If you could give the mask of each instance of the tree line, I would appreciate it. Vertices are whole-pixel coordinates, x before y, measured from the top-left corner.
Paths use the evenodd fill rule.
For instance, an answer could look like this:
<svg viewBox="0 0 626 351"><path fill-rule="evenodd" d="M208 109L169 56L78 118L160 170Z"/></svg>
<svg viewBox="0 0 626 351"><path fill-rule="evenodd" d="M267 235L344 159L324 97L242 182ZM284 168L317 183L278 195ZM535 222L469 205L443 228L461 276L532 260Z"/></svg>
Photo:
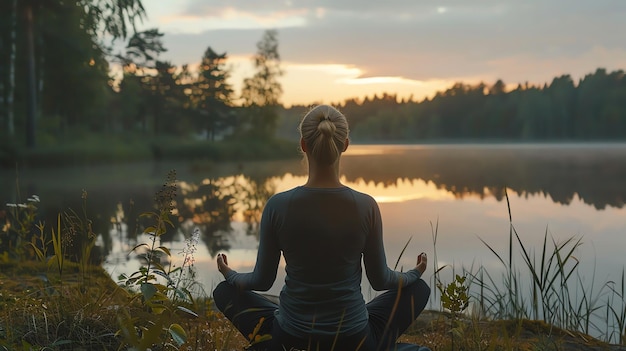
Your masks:
<svg viewBox="0 0 626 351"><path fill-rule="evenodd" d="M60 142L76 134L98 134L190 137L212 141L222 138L297 138L296 125L308 106L282 107L281 70L277 31L264 31L253 59L256 69L252 76L244 80L241 93L233 91L227 53L217 51L209 45L199 56L201 64L177 66L159 57L166 51L158 28L138 32L135 27L146 15L140 0L62 0L8 0L0 3L0 144L10 142L20 146L32 147L39 141ZM396 95L386 93L372 97L355 98L335 103L350 119L353 140L367 142L402 142L476 140L528 141L541 140L620 140L626 138L626 79L622 70L610 72L600 68L575 82L570 75L562 75L541 86L521 84L511 90L501 79L490 85L457 83L446 90L424 100L398 99ZM121 40L126 44L123 52L113 52L113 44ZM121 67L120 77L112 76L112 67Z"/></svg>
<svg viewBox="0 0 626 351"><path fill-rule="evenodd" d="M352 139L363 142L471 141L567 141L626 140L626 78L623 70L609 72L601 67L593 73L587 74L576 83L570 75L562 75L541 86L520 83L513 89L507 90L506 85L501 79L490 85L483 83L473 85L457 83L448 89L422 101L411 99L400 99L394 94L385 93L361 99L349 99L335 104L347 116L350 123ZM283 136L292 138L297 135L292 130L296 116L306 110L306 106L294 106L282 112L284 123L278 129Z"/></svg>

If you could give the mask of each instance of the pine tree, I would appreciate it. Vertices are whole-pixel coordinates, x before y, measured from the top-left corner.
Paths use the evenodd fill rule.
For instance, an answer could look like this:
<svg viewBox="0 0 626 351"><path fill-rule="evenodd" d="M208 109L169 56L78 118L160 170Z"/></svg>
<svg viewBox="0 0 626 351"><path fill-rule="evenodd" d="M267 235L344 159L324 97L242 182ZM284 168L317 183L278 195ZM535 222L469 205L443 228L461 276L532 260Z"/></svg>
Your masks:
<svg viewBox="0 0 626 351"><path fill-rule="evenodd" d="M248 113L247 117L248 127L247 133L254 136L266 138L272 137L277 125L279 100L282 94L282 86L278 80L283 74L280 64L280 56L278 50L277 30L266 30L262 38L257 44L257 52L254 58L256 72L253 77L244 79L242 94L243 104Z"/></svg>
<svg viewBox="0 0 626 351"><path fill-rule="evenodd" d="M230 108L229 107L232 101L233 90L228 81L231 72L225 66L227 58L227 53L218 54L209 46L205 52L199 67L199 72L198 77L192 88L192 101L197 115L195 126L205 132L208 140L215 140L216 135L223 131L232 125L232 119L229 115Z"/></svg>

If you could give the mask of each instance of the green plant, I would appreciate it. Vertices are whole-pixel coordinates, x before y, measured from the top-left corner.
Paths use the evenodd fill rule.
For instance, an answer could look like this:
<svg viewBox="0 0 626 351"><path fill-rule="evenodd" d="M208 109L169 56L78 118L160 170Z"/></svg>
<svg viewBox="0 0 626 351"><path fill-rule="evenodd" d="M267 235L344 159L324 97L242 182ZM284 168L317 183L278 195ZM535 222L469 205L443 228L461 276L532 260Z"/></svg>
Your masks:
<svg viewBox="0 0 626 351"><path fill-rule="evenodd" d="M48 241L45 231L45 223L41 222L35 223L37 219L37 208L36 204L40 202L40 198L36 194L27 199L26 203L17 204L9 203L5 205L12 209L12 215L9 219L4 231L8 244L8 248L12 250L15 254L15 258L21 261L27 260L31 257L25 247L30 248L37 259L43 262L47 261L49 265L55 265L61 277L65 261L66 247L63 242L62 233L62 223L60 213L58 216L56 229L51 229L51 239ZM48 258L48 244L52 244L54 254ZM34 228L36 228L38 235L31 234Z"/></svg>
<svg viewBox="0 0 626 351"><path fill-rule="evenodd" d="M441 299L442 307L450 311L453 317L458 318L465 310L469 304L468 288L465 284L466 277L456 274L454 280L445 286L441 282L437 286L441 294Z"/></svg>
<svg viewBox="0 0 626 351"><path fill-rule="evenodd" d="M185 240L185 247L182 252L183 257L181 266L175 267L172 266L172 262L170 259L170 266L166 275L166 279L170 290L170 299L187 303L192 301L194 295L191 291L195 291L195 295L201 295L206 296L202 285L197 282L195 278L194 259L194 254L197 249L196 245L198 244L200 236L200 228L195 228L190 238Z"/></svg>
<svg viewBox="0 0 626 351"><path fill-rule="evenodd" d="M612 294L607 298L606 309L606 317L607 321L612 318L617 330L615 330L610 335L607 329L607 340L611 340L615 337L616 341L621 345L626 345L626 288L625 271L622 270L620 286L616 286L615 282L609 282Z"/></svg>
<svg viewBox="0 0 626 351"><path fill-rule="evenodd" d="M65 246L63 245L61 223L61 216L59 213L57 220L57 230L52 229L51 233L52 237L53 250L54 254L49 261L49 265L57 263L55 264L62 282L63 267L65 262Z"/></svg>
<svg viewBox="0 0 626 351"><path fill-rule="evenodd" d="M27 199L25 203L7 203L6 206L9 210L7 212L8 216L7 220L0 233L0 248L15 259L24 260L28 258L27 252L25 248L31 242L31 232L36 223L37 211L37 204L41 201L37 195L33 195Z"/></svg>
<svg viewBox="0 0 626 351"><path fill-rule="evenodd" d="M81 197L83 199L82 212L82 217L77 214L74 210L70 209L58 215L57 220L56 229L51 229L49 240L46 232L45 223L40 222L34 226L37 234L33 234L27 244L34 253L37 259L42 262L47 262L49 266L55 266L62 282L63 269L68 258L68 247L77 239L80 246L75 258L78 263L82 276L82 282L86 279L85 274L90 263L91 253L96 241L97 236L93 231L91 225L91 220L87 217L86 208L87 192L83 189ZM36 218L36 207L32 206L29 209L29 216L24 216L29 222L20 224L19 227L31 225L31 219ZM53 254L49 255L49 247L51 244ZM39 201L38 197L31 198Z"/></svg>
<svg viewBox="0 0 626 351"><path fill-rule="evenodd" d="M181 313L187 316L198 317L189 307L193 304L193 298L189 290L180 287L180 283L185 267L189 268L193 262L193 250L189 250L185 255L183 266L173 269L171 264L167 270L161 262L162 256L171 257L171 252L167 247L160 245L160 237L166 233L168 227L174 227L169 216L174 208L174 199L176 195L176 185L175 172L171 171L168 175L166 183L155 197L156 211L141 214L155 224L146 227L143 233L149 236L149 242L136 245L130 252L135 252L141 249L145 250L144 255L145 264L137 271L128 276L122 275L120 279L126 287L139 287L139 292L137 296L140 300L144 311L137 311L138 315L133 316L123 308L118 316L119 332L124 338L125 342L134 350L146 350L154 345L160 345L164 348L178 348L187 340L187 333L181 325L173 321L178 320Z"/></svg>
<svg viewBox="0 0 626 351"><path fill-rule="evenodd" d="M463 339L464 329L463 323L459 322L459 318L469 305L469 299L468 288L465 284L466 277L456 274L453 281L446 285L440 282L436 285L441 295L441 301L442 307L450 312L451 334L451 340L452 348L454 351L454 345L455 335Z"/></svg>
<svg viewBox="0 0 626 351"><path fill-rule="evenodd" d="M247 349L265 341L271 340L272 335L266 334L260 334L260 329L263 324L266 318L262 317L261 317L255 327L252 333L248 335L249 345L248 345L244 348Z"/></svg>
<svg viewBox="0 0 626 351"><path fill-rule="evenodd" d="M91 262L91 257L92 251L96 243L97 236L93 231L92 226L92 222L89 218L87 212L87 199L88 195L87 191L83 189L81 194L82 203L80 216L78 213L71 209L63 213L64 229L65 234L64 237L70 242L78 243L78 250L75 254L77 263L78 262L82 280L85 281L86 277L85 275Z"/></svg>
<svg viewBox="0 0 626 351"><path fill-rule="evenodd" d="M444 265L438 268L437 244L438 234L438 229L439 223L437 218L434 226L431 220L430 222L431 230L431 235L433 243L433 270L432 281L435 286L440 282L439 273L448 266ZM436 294L437 290L433 290L431 301L431 303L437 299Z"/></svg>
<svg viewBox="0 0 626 351"><path fill-rule="evenodd" d="M37 257L40 262L46 262L48 255L47 250L49 242L46 237L45 232L45 226L43 222L39 222L36 226L39 236L33 235L29 244L35 253Z"/></svg>

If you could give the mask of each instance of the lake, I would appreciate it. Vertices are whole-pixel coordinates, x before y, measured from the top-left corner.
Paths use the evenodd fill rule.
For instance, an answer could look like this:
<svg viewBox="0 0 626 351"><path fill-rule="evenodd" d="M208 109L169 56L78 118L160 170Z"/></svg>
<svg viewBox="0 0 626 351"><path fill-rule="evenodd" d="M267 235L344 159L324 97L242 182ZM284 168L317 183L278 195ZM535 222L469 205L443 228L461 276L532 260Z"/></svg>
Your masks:
<svg viewBox="0 0 626 351"><path fill-rule="evenodd" d="M398 265L406 270L413 267L417 253L424 251L429 255L429 268L425 278L434 290L433 267L447 266L441 272L441 279L449 281L453 270L459 274L463 268L483 267L497 276L504 266L483 242L507 259L510 223L505 191L508 195L513 225L527 249L539 255L547 232L549 248L572 237L581 239L582 245L573 252L579 263L577 274L590 285L620 280L625 266L624 253L626 246L626 143L593 143L589 144L484 144L432 145L352 145L342 158L341 177L346 186L371 194L379 203L383 218L385 244L389 265L393 267L406 243L411 240ZM138 269L140 261L128 252L137 244L146 241L147 237L137 234L138 213L151 209L155 193L162 186L169 170L174 169L178 180L176 228L163 238L163 244L171 248L174 265L180 265L185 241L196 227L201 230L201 238L194 256L197 278L208 293L222 278L216 268L215 255L227 251L231 268L241 272L250 271L254 266L257 244L257 226L264 203L273 194L305 183L306 171L302 160L228 163L218 164L207 162L136 163L108 166L18 170L2 170L0 200L4 203L16 203L34 193L41 198L40 211L45 218L53 219L59 211L69 207L77 209L82 206L81 193L83 189L87 192L86 212L92 216L105 266L114 278L123 273L132 273ZM277 281L268 293L278 294L284 278L284 262L281 262ZM376 294L365 285L364 295L367 300ZM518 255L513 261L520 266L524 264ZM516 242L514 250L517 255L521 249ZM429 308L438 308L435 298ZM21 197L16 196L15 188L20 188Z"/></svg>

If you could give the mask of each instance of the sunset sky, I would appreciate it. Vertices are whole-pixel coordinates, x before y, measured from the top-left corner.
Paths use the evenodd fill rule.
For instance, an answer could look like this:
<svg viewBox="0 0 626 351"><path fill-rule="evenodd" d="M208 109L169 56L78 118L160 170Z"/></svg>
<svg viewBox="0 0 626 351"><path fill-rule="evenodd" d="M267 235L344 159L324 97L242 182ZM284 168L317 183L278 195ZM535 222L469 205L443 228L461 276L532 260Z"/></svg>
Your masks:
<svg viewBox="0 0 626 351"><path fill-rule="evenodd" d="M278 29L279 50L285 74L282 78L284 93L281 100L285 105L321 102L340 102L349 97L360 97L387 92L420 100L457 82L491 84L500 78L511 87L521 83L542 84L559 75L570 74L576 80L600 67L610 70L626 69L626 0L442 0L438 1L420 0L315 0L301 1L235 0L229 1L207 0L143 0L148 16L139 29L157 28L165 34L163 41L168 51L159 57L176 65L196 66L208 46L219 53L227 52L232 70L231 82L239 94L242 79L253 74L251 59L265 29Z"/></svg>

